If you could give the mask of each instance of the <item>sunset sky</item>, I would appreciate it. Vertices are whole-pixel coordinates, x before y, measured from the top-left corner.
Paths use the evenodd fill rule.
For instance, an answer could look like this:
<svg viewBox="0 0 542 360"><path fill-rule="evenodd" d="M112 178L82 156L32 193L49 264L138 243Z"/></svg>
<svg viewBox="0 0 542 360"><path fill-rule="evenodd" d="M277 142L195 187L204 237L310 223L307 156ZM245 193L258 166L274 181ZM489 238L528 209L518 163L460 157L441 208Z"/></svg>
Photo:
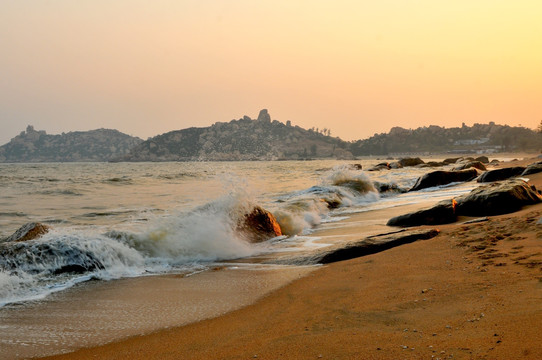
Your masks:
<svg viewBox="0 0 542 360"><path fill-rule="evenodd" d="M536 128L542 119L542 1L456 0L301 1L207 0L4 0L0 5L0 144L4 144L30 124L51 134L79 130L111 128L144 138L192 126L208 126L217 121L227 121L247 115L255 118L261 108L268 108L273 119L305 127L330 128L333 135L348 140L365 138L397 126L412 128L433 124L448 127L490 122Z"/></svg>

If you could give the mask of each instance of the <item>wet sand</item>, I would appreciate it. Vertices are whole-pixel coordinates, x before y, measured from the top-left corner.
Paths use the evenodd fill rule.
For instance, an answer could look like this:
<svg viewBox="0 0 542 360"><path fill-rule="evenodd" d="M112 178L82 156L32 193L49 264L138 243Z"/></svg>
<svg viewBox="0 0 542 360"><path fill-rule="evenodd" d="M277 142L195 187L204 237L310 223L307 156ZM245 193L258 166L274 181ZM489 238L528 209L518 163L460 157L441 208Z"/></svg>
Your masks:
<svg viewBox="0 0 542 360"><path fill-rule="evenodd" d="M442 234L432 239L404 245L377 254L324 266L268 295L251 305L219 317L91 348L50 359L350 359L542 359L542 225L536 225L542 214L542 203L511 214L492 217L487 222L438 226ZM530 176L532 184L542 189L542 174Z"/></svg>

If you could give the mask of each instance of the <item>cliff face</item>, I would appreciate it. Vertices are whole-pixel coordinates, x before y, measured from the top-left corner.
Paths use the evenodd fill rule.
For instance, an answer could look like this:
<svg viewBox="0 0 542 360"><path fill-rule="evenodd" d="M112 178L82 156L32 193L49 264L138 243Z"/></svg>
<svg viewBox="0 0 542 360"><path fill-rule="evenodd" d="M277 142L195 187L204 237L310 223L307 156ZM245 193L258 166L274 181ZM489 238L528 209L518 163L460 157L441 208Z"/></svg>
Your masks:
<svg viewBox="0 0 542 360"><path fill-rule="evenodd" d="M32 126L28 126L26 130L22 132L8 143L0 147L0 162L75 162L108 161L115 157L128 153L129 150L144 140L124 134L116 130L102 129L80 132L71 132L60 135L49 135L44 131L36 131Z"/></svg>
<svg viewBox="0 0 542 360"><path fill-rule="evenodd" d="M266 110L262 110L256 120L246 116L241 119L228 122L218 122L207 128L192 128L169 132L150 139L133 148L127 155L118 157L115 161L183 161L206 160L216 161L229 160L271 160L302 159L316 157L351 158L352 154L347 149L349 143L313 130L306 130L296 126L287 125L272 119Z"/></svg>

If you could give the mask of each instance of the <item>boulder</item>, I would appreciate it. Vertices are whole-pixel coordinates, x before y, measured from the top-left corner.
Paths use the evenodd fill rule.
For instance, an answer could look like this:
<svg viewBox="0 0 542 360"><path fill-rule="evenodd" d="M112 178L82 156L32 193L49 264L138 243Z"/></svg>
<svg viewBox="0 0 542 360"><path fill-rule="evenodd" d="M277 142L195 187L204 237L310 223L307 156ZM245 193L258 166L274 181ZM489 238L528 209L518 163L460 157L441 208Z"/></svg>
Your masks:
<svg viewBox="0 0 542 360"><path fill-rule="evenodd" d="M256 205L252 210L244 215L238 225L237 230L245 235L248 240L252 242L261 242L277 236L282 236L282 231L274 215L268 211Z"/></svg>
<svg viewBox="0 0 542 360"><path fill-rule="evenodd" d="M532 187L526 182L520 179L506 180L508 181L497 182L482 186L472 190L470 193L457 198L456 214L464 216L487 216L505 214L520 210L523 206L530 205L542 202L542 197L533 185Z"/></svg>
<svg viewBox="0 0 542 360"><path fill-rule="evenodd" d="M424 164L424 161L419 158L403 158L398 161L401 166L404 167L411 167L416 166L422 164Z"/></svg>
<svg viewBox="0 0 542 360"><path fill-rule="evenodd" d="M445 200L438 203L434 206L428 209L425 209L391 218L387 223L388 226L409 227L423 225L435 225L451 223L455 222L457 220L457 216L455 213L454 200Z"/></svg>
<svg viewBox="0 0 542 360"><path fill-rule="evenodd" d="M474 161L476 161L480 162L484 164L488 164L489 162L489 158L486 156L481 156L474 159Z"/></svg>
<svg viewBox="0 0 542 360"><path fill-rule="evenodd" d="M21 227L13 234L7 238L2 241L6 242L21 242L36 239L50 231L50 227L41 223L37 222L33 222L25 224Z"/></svg>
<svg viewBox="0 0 542 360"><path fill-rule="evenodd" d="M362 165L358 163L354 163L356 164L350 164L349 167L354 170L362 170Z"/></svg>
<svg viewBox="0 0 542 360"><path fill-rule="evenodd" d="M442 201L431 208L395 217L389 220L387 225L392 226L410 227L411 226L445 224L457 221L457 216L470 216L477 217L499 215L514 212L520 210L523 206L530 205L542 202L542 197L535 187L530 185L521 179L506 180L508 181L497 182L481 186L473 190L469 193L461 196L455 199Z"/></svg>
<svg viewBox="0 0 542 360"><path fill-rule="evenodd" d="M443 163L448 165L449 164L454 164L461 158L448 158L443 160Z"/></svg>
<svg viewBox="0 0 542 360"><path fill-rule="evenodd" d="M430 161L426 163L427 167L439 167L447 165L443 162L440 162Z"/></svg>
<svg viewBox="0 0 542 360"><path fill-rule="evenodd" d="M397 184L383 183L376 181L374 183L373 181L374 188L380 193L393 192L404 193L407 191L404 189L399 187Z"/></svg>
<svg viewBox="0 0 542 360"><path fill-rule="evenodd" d="M452 169L455 171L457 171L472 168L478 169L484 171L486 171L487 170L485 166L482 162L478 161L471 161L460 164Z"/></svg>
<svg viewBox="0 0 542 360"><path fill-rule="evenodd" d="M389 170L390 168L390 164L386 163L380 163L368 169L367 171L374 171Z"/></svg>
<svg viewBox="0 0 542 360"><path fill-rule="evenodd" d="M541 172L542 172L542 162L538 162L528 165L526 168L521 174L521 176L524 176L534 174Z"/></svg>
<svg viewBox="0 0 542 360"><path fill-rule="evenodd" d="M491 182L505 180L514 177L519 176L525 171L526 167L507 167L509 168L504 168L487 171L480 176L477 181L480 182Z"/></svg>
<svg viewBox="0 0 542 360"><path fill-rule="evenodd" d="M466 169L468 170L454 171L443 171L439 170L428 173L419 178L413 187L408 191L415 191L427 188L444 185L456 182L464 182L472 180L478 176L478 173L476 169Z"/></svg>
<svg viewBox="0 0 542 360"><path fill-rule="evenodd" d="M404 167L398 162L392 162L388 164L388 167L391 169L398 169Z"/></svg>

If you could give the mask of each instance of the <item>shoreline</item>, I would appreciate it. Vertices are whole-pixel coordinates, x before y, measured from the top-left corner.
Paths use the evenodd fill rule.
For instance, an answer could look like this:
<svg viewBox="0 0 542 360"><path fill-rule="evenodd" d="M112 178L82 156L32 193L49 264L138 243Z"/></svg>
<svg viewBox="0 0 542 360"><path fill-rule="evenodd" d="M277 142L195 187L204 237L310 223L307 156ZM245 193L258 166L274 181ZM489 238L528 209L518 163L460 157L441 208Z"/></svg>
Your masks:
<svg viewBox="0 0 542 360"><path fill-rule="evenodd" d="M303 359L322 358L345 359L411 359L426 358L493 359L542 358L542 346L538 340L542 327L542 284L542 225L535 224L542 215L542 204L536 204L510 214L490 217L488 222L465 224L461 222L438 226L442 233L435 238L404 245L380 253L327 265L268 294L252 304L221 316L96 347L81 349L73 353L48 357L44 359L234 359ZM542 174L530 175L530 183L542 189Z"/></svg>
<svg viewBox="0 0 542 360"><path fill-rule="evenodd" d="M416 242L364 257L327 265L273 292L251 305L216 318L104 345L46 359L243 359L256 357L261 359L362 358L378 359L459 358L488 358L493 359L538 358L542 357L542 347L539 343L542 290L540 273L542 261L536 225L528 231L513 232L520 217L538 219L542 214L542 203L514 213L491 218L489 226L504 224L497 231L512 232L518 238L513 240L502 239L499 243L502 254L511 253L520 241L525 244L521 254L503 257L509 264L489 263L487 258L458 245L458 238L469 239L484 235L485 223L464 225L456 224L441 226L441 235L429 240ZM515 258L530 258L534 266L524 263L514 264Z"/></svg>

